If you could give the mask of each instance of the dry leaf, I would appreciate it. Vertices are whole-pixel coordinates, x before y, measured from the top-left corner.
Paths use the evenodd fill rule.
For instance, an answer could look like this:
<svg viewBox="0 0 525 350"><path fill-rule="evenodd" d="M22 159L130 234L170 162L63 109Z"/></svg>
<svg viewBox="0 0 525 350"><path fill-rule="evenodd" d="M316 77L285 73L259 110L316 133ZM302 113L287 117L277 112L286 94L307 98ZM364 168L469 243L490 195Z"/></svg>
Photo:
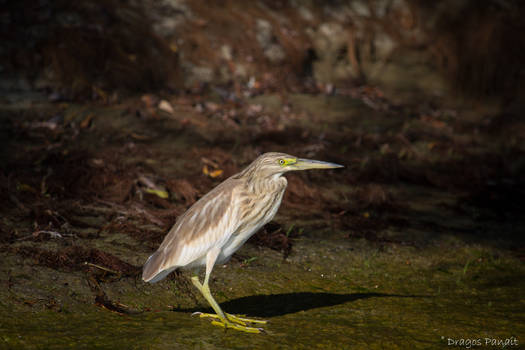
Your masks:
<svg viewBox="0 0 525 350"><path fill-rule="evenodd" d="M29 185L22 183L18 183L16 187L18 191L23 192L28 192L37 193L37 192L34 188Z"/></svg>
<svg viewBox="0 0 525 350"><path fill-rule="evenodd" d="M446 123L442 121L427 115L422 115L420 118L421 121L437 129L441 129L447 126L447 124Z"/></svg>
<svg viewBox="0 0 525 350"><path fill-rule="evenodd" d="M89 127L93 118L94 118L94 114L90 113L87 117L82 120L80 124L80 128L84 129Z"/></svg>
<svg viewBox="0 0 525 350"><path fill-rule="evenodd" d="M165 100L161 100L158 106L159 109L168 113L173 114L174 112L174 110L172 106L169 102Z"/></svg>
<svg viewBox="0 0 525 350"><path fill-rule="evenodd" d="M129 134L133 139L141 141L148 140L150 139L150 137L145 135L143 135L136 133L133 132Z"/></svg>
<svg viewBox="0 0 525 350"><path fill-rule="evenodd" d="M149 108L154 107L154 106L158 100L158 97L155 96L150 94L146 94L141 97L141 100L147 108Z"/></svg>
<svg viewBox="0 0 525 350"><path fill-rule="evenodd" d="M220 176L223 174L223 170L220 169L210 170L207 165L204 165L202 169L203 174L208 176L212 178L215 178Z"/></svg>
<svg viewBox="0 0 525 350"><path fill-rule="evenodd" d="M147 188L146 187L145 192L156 195L157 196L164 199L167 199L169 196L168 192L163 190Z"/></svg>
<svg viewBox="0 0 525 350"><path fill-rule="evenodd" d="M221 176L223 172L223 170L219 169L213 171L208 175L212 178L215 178Z"/></svg>

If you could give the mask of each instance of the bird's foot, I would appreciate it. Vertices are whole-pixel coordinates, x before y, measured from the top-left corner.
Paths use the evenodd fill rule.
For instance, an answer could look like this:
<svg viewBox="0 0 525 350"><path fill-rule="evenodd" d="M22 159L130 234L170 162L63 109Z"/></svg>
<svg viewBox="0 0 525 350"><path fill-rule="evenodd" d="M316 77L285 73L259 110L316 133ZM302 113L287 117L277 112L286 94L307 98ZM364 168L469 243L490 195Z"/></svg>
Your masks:
<svg viewBox="0 0 525 350"><path fill-rule="evenodd" d="M212 324L218 326L225 328L229 328L250 333L260 333L265 331L261 328L251 327L247 326L248 323L262 324L266 324L268 321L247 318L225 313L226 320L221 319L221 317L216 314L203 313L199 312L196 312L191 315L194 316L198 316L202 318L213 318Z"/></svg>
<svg viewBox="0 0 525 350"><path fill-rule="evenodd" d="M263 320L245 318L244 315L236 316L231 314L225 313L226 318L230 321L244 326L248 323L263 324L265 324L269 321ZM213 314L198 312L196 312L191 315L194 316L198 316L202 318L211 318L220 320L221 318L217 314Z"/></svg>
<svg viewBox="0 0 525 350"><path fill-rule="evenodd" d="M219 319L217 320L213 320L210 324L217 326L227 329L233 329L249 333L265 333L264 329L255 327L251 327L231 322L227 320L225 321Z"/></svg>

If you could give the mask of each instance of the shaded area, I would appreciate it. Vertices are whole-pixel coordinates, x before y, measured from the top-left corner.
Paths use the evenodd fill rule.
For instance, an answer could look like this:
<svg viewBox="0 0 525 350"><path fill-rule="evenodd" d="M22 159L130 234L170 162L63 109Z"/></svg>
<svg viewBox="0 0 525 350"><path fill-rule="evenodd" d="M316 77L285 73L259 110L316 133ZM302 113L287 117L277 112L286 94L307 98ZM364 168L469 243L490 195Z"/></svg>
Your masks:
<svg viewBox="0 0 525 350"><path fill-rule="evenodd" d="M58 100L90 97L108 102L111 98L111 92L117 90L130 90L152 89L170 86L174 87L178 84L177 57L166 42L158 37L152 29L152 21L146 14L142 4L123 3L118 1L90 1L74 4L67 1L42 1L37 3L30 1L7 2L2 8L2 39L7 45L0 55L2 62L10 72L20 74L36 83L39 88L52 89L51 99Z"/></svg>
<svg viewBox="0 0 525 350"><path fill-rule="evenodd" d="M254 295L235 299L219 304L227 313L261 317L276 317L317 308L334 306L362 299L375 298L412 298L429 297L431 296L400 295L381 293L353 293L347 294L325 293L300 292L298 293L290 293L267 295ZM189 313L198 312L214 313L211 308L176 308L172 311Z"/></svg>
<svg viewBox="0 0 525 350"><path fill-rule="evenodd" d="M467 1L460 3L452 1L447 1L440 4L416 0L410 1L417 6L422 21L428 20L435 17L436 12L442 6L447 8L434 24L425 28L429 35L435 36L435 42L431 49L434 54L439 67L448 75L458 90L477 95L489 95L496 96L505 95L507 101L517 102L516 90L523 90L523 85L519 81L523 75L521 64L524 58L525 47L523 41L516 40L515 34L525 29L524 24L519 19L525 10L524 4L519 1L510 1L505 3L490 1L481 6L479 2L473 1Z"/></svg>

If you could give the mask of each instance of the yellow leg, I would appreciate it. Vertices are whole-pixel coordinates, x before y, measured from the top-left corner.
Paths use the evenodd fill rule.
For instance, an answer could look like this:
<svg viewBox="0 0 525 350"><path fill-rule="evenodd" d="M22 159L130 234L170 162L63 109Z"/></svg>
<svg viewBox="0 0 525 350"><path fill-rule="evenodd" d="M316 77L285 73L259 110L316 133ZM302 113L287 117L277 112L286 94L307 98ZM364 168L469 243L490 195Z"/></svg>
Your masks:
<svg viewBox="0 0 525 350"><path fill-rule="evenodd" d="M246 323L266 323L266 321L248 319L224 313L211 294L207 279L205 279L204 284L201 284L197 276L193 276L191 279L193 283L202 294L216 313L216 314L193 313L198 315L201 317L209 317L214 319L211 323L214 325L222 327L226 329L230 328L233 329L250 333L260 333L264 330L260 328L250 327L246 326Z"/></svg>

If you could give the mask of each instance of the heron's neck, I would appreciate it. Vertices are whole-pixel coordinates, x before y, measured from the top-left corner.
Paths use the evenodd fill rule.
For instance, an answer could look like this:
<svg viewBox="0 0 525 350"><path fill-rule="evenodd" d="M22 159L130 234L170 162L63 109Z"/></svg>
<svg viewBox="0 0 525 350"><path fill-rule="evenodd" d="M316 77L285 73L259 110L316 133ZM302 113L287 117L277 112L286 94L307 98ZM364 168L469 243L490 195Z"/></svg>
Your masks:
<svg viewBox="0 0 525 350"><path fill-rule="evenodd" d="M273 174L269 176L264 176L252 177L248 182L249 190L255 193L270 193L281 190L283 186L286 187L287 183L287 179L281 175L284 173L276 173L278 174Z"/></svg>

